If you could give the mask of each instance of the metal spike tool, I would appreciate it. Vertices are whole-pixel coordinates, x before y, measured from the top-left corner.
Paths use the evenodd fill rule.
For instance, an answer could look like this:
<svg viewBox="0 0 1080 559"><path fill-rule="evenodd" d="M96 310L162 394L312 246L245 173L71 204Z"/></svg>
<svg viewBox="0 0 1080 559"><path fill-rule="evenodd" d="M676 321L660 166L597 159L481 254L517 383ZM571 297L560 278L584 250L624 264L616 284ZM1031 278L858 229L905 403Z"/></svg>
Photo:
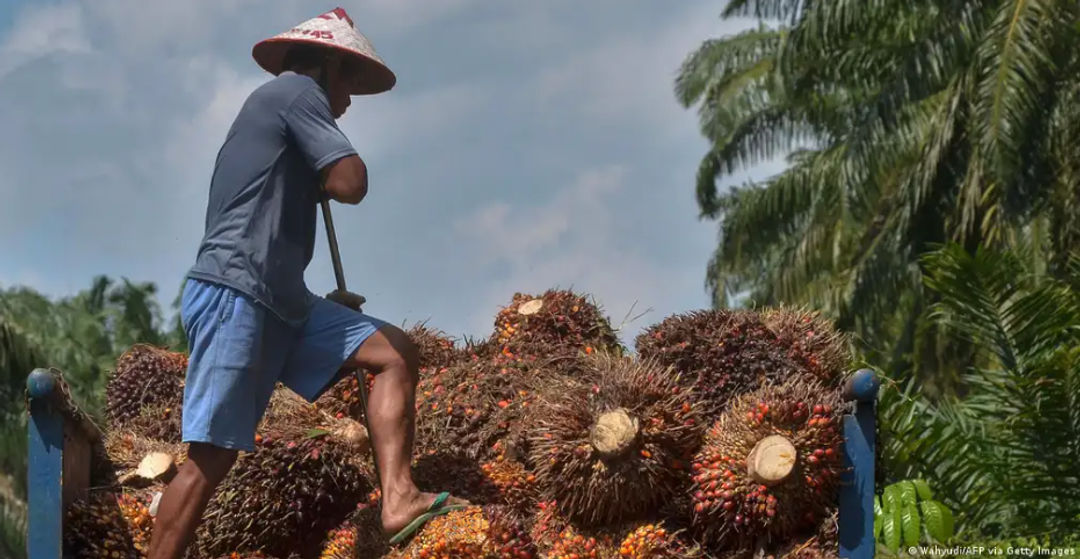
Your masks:
<svg viewBox="0 0 1080 559"><path fill-rule="evenodd" d="M329 196L324 192L321 201L321 208L325 226L338 290L343 292L347 291L342 264L331 212ZM364 416L364 423L368 433L371 452L374 463L374 469L378 486L381 490L381 480L379 472L374 434L370 426L368 411L368 393L366 383L366 373L360 369L355 369L354 373L358 381L361 398L361 405Z"/></svg>

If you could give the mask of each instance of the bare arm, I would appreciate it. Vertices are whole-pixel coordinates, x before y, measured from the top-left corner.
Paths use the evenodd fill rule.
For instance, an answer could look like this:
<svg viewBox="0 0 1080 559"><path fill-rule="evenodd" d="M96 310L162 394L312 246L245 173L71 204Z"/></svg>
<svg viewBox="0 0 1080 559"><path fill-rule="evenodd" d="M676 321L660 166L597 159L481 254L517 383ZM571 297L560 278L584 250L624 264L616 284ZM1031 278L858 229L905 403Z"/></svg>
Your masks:
<svg viewBox="0 0 1080 559"><path fill-rule="evenodd" d="M358 155L349 155L334 162L324 168L321 173L324 189L331 199L342 203L355 205L360 203L366 196L368 187L368 179L366 165Z"/></svg>

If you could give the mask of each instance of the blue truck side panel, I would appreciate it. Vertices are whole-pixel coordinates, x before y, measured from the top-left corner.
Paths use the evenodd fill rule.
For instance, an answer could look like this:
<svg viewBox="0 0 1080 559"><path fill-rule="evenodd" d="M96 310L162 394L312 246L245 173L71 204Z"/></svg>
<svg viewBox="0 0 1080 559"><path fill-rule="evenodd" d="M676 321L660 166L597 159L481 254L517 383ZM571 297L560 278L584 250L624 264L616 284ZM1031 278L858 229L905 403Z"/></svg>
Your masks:
<svg viewBox="0 0 1080 559"><path fill-rule="evenodd" d="M855 414L844 415L843 424L845 441L844 450L845 464L850 470L844 477L845 482L840 489L838 518L839 526L839 556L846 559L870 559L874 556L875 548L873 529L873 501L875 493L875 457L876 399L880 383L872 371L864 369L857 372L850 378L845 389L845 397L856 402Z"/></svg>
<svg viewBox="0 0 1080 559"><path fill-rule="evenodd" d="M64 418L47 399L32 398L30 404L28 470L28 532L27 543L28 557L35 559L60 559L62 551L62 479Z"/></svg>

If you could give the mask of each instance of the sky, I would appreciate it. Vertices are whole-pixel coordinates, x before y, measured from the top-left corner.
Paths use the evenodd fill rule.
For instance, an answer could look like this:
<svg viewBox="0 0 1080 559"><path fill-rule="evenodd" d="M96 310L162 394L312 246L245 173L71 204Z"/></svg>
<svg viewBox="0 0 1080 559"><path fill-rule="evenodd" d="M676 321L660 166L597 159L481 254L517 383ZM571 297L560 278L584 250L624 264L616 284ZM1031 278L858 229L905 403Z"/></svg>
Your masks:
<svg viewBox="0 0 1080 559"><path fill-rule="evenodd" d="M484 2L477 0L376 0L322 4L296 0L196 0L164 3L135 0L38 1L0 2L0 288L27 284L52 297L76 293L100 274L156 283L166 312L194 258L202 232L213 160L236 113L250 91L271 78L250 59L251 45L340 4L399 78L391 92L357 98L339 124L369 167L369 194L359 206L334 205L333 212L348 287L369 299L363 311L398 325L427 324L456 337L487 337L497 312L517 292L537 294L554 287L593 295L629 345L642 328L673 314L709 307L704 271L716 242L717 223L699 219L693 192L697 164L709 146L699 132L695 110L678 105L672 87L680 64L703 41L739 31L751 22L720 20L723 1L545 0L541 2ZM334 289L333 271L320 222L316 253L306 273L308 287L319 295ZM737 184L772 169L757 168L728 180Z"/></svg>

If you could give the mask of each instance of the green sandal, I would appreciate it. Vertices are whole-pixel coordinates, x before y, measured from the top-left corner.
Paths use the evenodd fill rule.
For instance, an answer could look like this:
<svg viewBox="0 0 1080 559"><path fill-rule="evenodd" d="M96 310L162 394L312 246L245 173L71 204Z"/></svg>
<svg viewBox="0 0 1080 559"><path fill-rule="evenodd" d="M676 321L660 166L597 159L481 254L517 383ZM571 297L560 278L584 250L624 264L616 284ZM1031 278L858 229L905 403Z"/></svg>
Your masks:
<svg viewBox="0 0 1080 559"><path fill-rule="evenodd" d="M449 492L443 492L438 495L425 512L412 521L404 528L393 536L389 541L390 545L395 545L401 542L413 534L424 524L432 518L446 514L453 511L466 509L469 505L454 505L442 506L450 496Z"/></svg>

